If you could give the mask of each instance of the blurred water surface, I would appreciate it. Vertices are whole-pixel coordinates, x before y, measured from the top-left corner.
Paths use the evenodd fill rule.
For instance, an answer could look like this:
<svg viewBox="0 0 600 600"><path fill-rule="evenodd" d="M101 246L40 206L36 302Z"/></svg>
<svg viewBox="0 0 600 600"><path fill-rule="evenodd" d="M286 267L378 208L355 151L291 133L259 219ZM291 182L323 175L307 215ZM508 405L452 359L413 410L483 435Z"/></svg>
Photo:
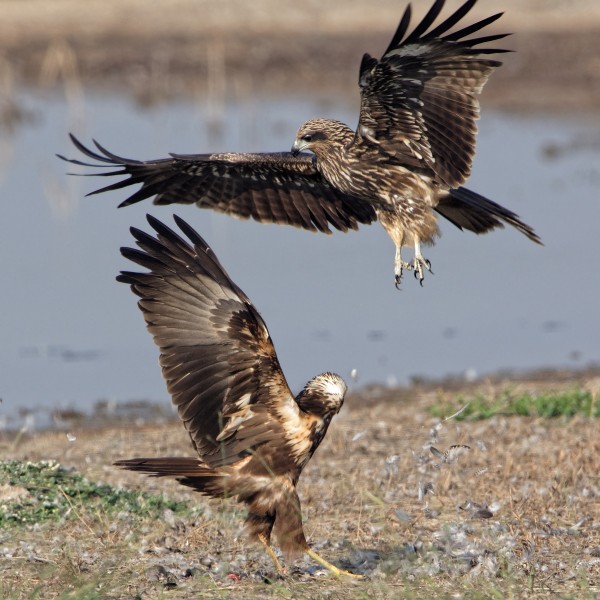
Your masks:
<svg viewBox="0 0 600 600"><path fill-rule="evenodd" d="M408 274L399 293L393 285L393 245L378 223L346 235L323 236L285 227L242 221L192 207L154 207L148 202L117 211L125 190L84 199L85 194L103 183L99 178L66 177L65 172L76 170L55 158L55 153L77 156L66 135L73 130L86 144L93 137L118 155L143 159L163 157L170 151L182 153L230 150L287 150L299 124L311 116L329 116L355 125L356 107L337 110L307 100L283 98L209 108L190 101L141 110L125 98L91 95L78 107L69 106L60 95L41 97L22 93L22 100L35 119L0 137L0 191L3 214L0 223L0 398L0 425L20 423L19 410L33 409L39 424L53 408L90 409L99 399L117 402L135 399L168 402L154 347L129 289L113 279L121 268L131 268L118 252L119 246L132 244L128 226L146 227L146 211L170 223L173 211L185 218L207 239L232 277L255 303L268 325L290 386L295 392L307 379L324 370L335 370L347 379L354 368L359 378L351 385L404 383L414 376L439 377L449 374L481 374L492 371L553 366L581 366L600 360L599 261L600 123L592 118L520 117L484 112L471 188L511 208L536 229L546 245L540 248L512 229L477 237L442 222L443 236L436 246L425 250L436 274L427 276L423 289Z"/></svg>

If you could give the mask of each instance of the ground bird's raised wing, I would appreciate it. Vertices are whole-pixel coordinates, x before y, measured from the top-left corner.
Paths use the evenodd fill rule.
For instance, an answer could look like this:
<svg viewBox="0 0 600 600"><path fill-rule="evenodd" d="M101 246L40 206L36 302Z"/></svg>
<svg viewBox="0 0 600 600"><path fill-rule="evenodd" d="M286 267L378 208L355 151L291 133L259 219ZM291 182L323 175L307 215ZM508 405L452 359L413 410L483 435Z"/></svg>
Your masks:
<svg viewBox="0 0 600 600"><path fill-rule="evenodd" d="M141 188L121 203L121 207L155 196L155 204L187 203L214 210L241 218L252 218L260 222L287 224L313 231L330 233L330 226L345 232L376 220L375 212L369 205L343 193L330 185L317 170L310 154L294 156L290 153L236 153L181 155L172 154L171 158L145 161L132 160L115 155L96 143L99 152L92 151L71 135L72 142L81 152L97 162L92 164L60 156L71 163L90 167L116 167L118 169L96 174L103 176L129 176L127 178L92 192L94 194L140 184Z"/></svg>
<svg viewBox="0 0 600 600"><path fill-rule="evenodd" d="M183 221L175 216L177 224L190 240L191 245L155 218L148 216L148 221L158 234L156 239L140 230L131 228L140 250L123 247L122 252L125 257L149 269L149 273L122 272L118 279L131 285L134 292L141 298L139 304L149 329L161 351L160 362L168 389L197 451L205 463L213 467L234 463L265 442L286 444L286 432L299 426L299 410L282 373L266 325L248 298L230 279L211 250L200 236Z"/></svg>
<svg viewBox="0 0 600 600"><path fill-rule="evenodd" d="M156 219L147 217L157 237L132 228L139 249L123 248L122 255L149 270L143 273L123 271L117 279L128 284L140 298L138 304L156 344L160 347L160 361L169 391L197 451L199 457L141 457L116 461L116 466L158 477L174 477L181 483L213 498L234 497L248 505L246 527L251 538L262 543L281 573L283 569L271 546L271 536L274 532L282 551L288 558L304 552L336 575L358 576L344 571L322 558L309 547L303 531L301 509L296 487L301 472L323 438L333 417L341 408L347 388L340 376L326 372L311 379L297 396L293 398L279 365L266 325L248 298L229 277L206 242L184 220L174 217L186 240Z"/></svg>
<svg viewBox="0 0 600 600"><path fill-rule="evenodd" d="M500 39L509 34L501 34L465 39L497 20L503 13L498 13L452 33L448 33L472 8L477 0L469 0L435 28L430 29L445 4L445 0L437 0L422 20L407 36L412 7L407 7L393 39L379 61L365 53L360 70L361 106L357 138L358 144L364 146L364 151L392 157L402 164L431 172L437 182L451 188L461 185L470 174L475 149L476 121L479 117L478 95L493 69L500 66L500 62L480 57L477 55L507 52L501 49L478 47L484 43Z"/></svg>

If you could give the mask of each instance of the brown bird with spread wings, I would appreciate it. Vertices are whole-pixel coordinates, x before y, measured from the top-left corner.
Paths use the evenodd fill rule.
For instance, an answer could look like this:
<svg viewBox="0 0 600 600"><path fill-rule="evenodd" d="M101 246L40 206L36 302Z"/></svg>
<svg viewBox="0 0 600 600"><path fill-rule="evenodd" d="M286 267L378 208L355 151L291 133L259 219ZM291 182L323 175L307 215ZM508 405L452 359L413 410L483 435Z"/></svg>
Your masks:
<svg viewBox="0 0 600 600"><path fill-rule="evenodd" d="M282 372L266 325L244 292L231 280L206 242L185 222L176 216L175 221L189 242L149 214L148 221L157 234L156 238L136 228L130 228L140 249L121 248L125 257L147 269L144 273L124 271L116 279L131 285L132 291L141 298L138 303L150 332L160 350L160 362L168 390L199 457L136 458L115 462L117 466L159 477L170 476L204 494L215 498L234 497L248 505L247 528L251 538L263 544L280 572L284 571L270 544L271 532L275 533L280 548L288 558L304 552L336 575L360 576L342 570L323 559L309 547L303 531L301 509L296 487L301 472L321 442L333 417L341 408L347 388L340 376L330 373L318 375L294 398Z"/></svg>
<svg viewBox="0 0 600 600"><path fill-rule="evenodd" d="M142 161L120 158L96 143L99 153L87 148L71 135L76 148L101 164L92 164L69 160L85 166L116 166L120 169L99 174L130 176L92 193L97 193L141 183L141 188L119 205L124 206L154 196L156 204L187 203L237 216L330 233L330 225L343 232L378 219L396 245L395 280L398 286L404 268L412 270L421 283L431 263L421 253L421 245L432 244L439 233L436 212L458 227L480 234L510 224L538 244L540 238L515 213L484 197L461 186L470 175L475 149L479 105L478 96L491 72L502 63L482 56L506 51L480 45L506 37L507 33L468 37L498 20L501 12L448 34L476 4L476 0L468 0L438 26L431 28L446 0L436 0L419 24L408 34L412 7L407 7L394 36L380 61L365 53L360 68L361 109L357 131L336 120L310 119L298 131L291 153L176 155L165 159ZM400 249L410 245L415 249L412 264L403 260Z"/></svg>

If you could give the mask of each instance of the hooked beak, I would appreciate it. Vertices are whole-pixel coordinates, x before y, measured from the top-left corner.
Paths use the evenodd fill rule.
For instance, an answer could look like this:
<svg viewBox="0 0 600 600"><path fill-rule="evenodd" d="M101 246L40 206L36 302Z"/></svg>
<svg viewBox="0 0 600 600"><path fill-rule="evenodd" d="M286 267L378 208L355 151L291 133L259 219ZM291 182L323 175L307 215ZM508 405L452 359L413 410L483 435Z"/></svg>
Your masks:
<svg viewBox="0 0 600 600"><path fill-rule="evenodd" d="M298 139L296 139L293 144L291 151L292 155L297 157L299 153L304 149L305 145L301 143Z"/></svg>

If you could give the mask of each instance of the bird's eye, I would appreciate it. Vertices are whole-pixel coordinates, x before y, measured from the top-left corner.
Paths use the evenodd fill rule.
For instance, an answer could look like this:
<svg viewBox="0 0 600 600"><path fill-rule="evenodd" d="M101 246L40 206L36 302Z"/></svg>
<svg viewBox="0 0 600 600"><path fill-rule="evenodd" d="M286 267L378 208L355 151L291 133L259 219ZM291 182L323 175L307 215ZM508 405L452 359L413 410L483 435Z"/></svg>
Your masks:
<svg viewBox="0 0 600 600"><path fill-rule="evenodd" d="M312 140L312 136L309 134L304 134L306 135L302 136L302 140L305 142L311 142Z"/></svg>

